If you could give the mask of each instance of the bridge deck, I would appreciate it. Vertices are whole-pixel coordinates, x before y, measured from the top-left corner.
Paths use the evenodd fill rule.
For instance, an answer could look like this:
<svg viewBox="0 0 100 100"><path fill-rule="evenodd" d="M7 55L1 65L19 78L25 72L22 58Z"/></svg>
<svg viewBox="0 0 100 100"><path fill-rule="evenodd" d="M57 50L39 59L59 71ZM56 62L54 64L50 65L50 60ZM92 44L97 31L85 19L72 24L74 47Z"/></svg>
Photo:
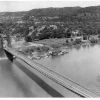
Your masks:
<svg viewBox="0 0 100 100"><path fill-rule="evenodd" d="M67 97L78 97L78 95L77 95L72 92L68 90L67 91L61 88L63 87L59 86L52 81L48 79L45 78L45 81L40 78L35 74L33 75L32 73L32 78L30 78L31 76L27 69L24 69L24 66L26 66L26 64L20 60L18 59L14 60L14 62L13 63L7 59L4 59L0 60L0 97L63 97L62 93L63 94L67 94ZM55 89L53 88L49 85L47 83L53 84L55 87ZM40 77L41 75L40 73L40 76L38 72L36 72ZM61 92L57 92L58 89ZM22 70L20 69L21 67L22 69ZM43 79L43 76L42 77Z"/></svg>

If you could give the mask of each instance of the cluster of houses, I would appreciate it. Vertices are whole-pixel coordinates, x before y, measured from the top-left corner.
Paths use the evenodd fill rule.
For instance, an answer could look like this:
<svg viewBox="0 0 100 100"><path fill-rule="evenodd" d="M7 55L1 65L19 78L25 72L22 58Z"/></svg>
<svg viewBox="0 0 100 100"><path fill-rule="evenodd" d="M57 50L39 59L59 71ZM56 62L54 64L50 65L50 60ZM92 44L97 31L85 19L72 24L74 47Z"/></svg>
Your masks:
<svg viewBox="0 0 100 100"><path fill-rule="evenodd" d="M98 40L99 39L99 35L88 35L84 33L81 32L80 29L75 29L77 30L72 30L71 32L71 36L67 38L67 41L68 43L74 41L80 41L85 42L90 41L94 41L94 42ZM29 36L31 36L37 29L37 34L36 35L42 34L41 33L41 31L44 30L45 26L46 28L46 25L42 25L44 26L41 26L36 29L35 30L33 26L28 28L30 29L28 30L31 30L28 35ZM48 27L50 28L51 26L54 30L58 28L57 25L49 25ZM65 31L69 30L67 29L69 28L65 28Z"/></svg>
<svg viewBox="0 0 100 100"><path fill-rule="evenodd" d="M100 38L100 36L98 35L92 35L80 34L82 33L78 30L74 30L76 31L72 31L72 33L69 39L68 37L66 41L68 43L75 42L80 43L81 42L85 43L86 42L97 43L97 42Z"/></svg>

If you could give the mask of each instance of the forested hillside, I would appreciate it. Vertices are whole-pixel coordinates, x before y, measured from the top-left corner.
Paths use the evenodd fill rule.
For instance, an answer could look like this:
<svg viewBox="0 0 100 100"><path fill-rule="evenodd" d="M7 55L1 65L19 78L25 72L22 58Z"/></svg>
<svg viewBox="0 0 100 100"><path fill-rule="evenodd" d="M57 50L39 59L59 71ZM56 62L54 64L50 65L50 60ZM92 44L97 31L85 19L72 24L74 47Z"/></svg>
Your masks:
<svg viewBox="0 0 100 100"><path fill-rule="evenodd" d="M86 8L78 7L73 7L55 8L49 8L33 9L29 11L19 12L1 12L0 15L0 23L1 21L0 29L1 35L2 33L4 34L8 33L11 34L15 34L26 37L29 35L33 38L31 39L39 38L37 39L54 38L60 38L65 37L70 34L72 33L72 31L78 30L82 33L80 34L88 34L86 35L95 34L100 34L100 6L92 6L90 7L84 7ZM30 30L31 27L31 32ZM5 31L6 29L6 33Z"/></svg>

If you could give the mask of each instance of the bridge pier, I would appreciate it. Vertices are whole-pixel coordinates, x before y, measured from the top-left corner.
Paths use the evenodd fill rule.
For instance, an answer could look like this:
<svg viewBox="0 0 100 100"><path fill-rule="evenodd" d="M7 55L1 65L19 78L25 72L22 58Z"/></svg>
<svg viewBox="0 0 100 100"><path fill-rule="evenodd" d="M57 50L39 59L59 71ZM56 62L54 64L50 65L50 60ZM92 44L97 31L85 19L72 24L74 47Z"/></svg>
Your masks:
<svg viewBox="0 0 100 100"><path fill-rule="evenodd" d="M4 50L6 55L11 62L13 62L14 56L6 50ZM6 46L11 48L12 47L11 44L11 39L9 35L6 35L6 39L7 43Z"/></svg>
<svg viewBox="0 0 100 100"><path fill-rule="evenodd" d="M9 35L7 35L7 46L10 47L11 47L11 39Z"/></svg>
<svg viewBox="0 0 100 100"><path fill-rule="evenodd" d="M3 46L3 39L0 35L0 57L4 57L4 53Z"/></svg>
<svg viewBox="0 0 100 100"><path fill-rule="evenodd" d="M0 35L0 50L3 50L3 39Z"/></svg>

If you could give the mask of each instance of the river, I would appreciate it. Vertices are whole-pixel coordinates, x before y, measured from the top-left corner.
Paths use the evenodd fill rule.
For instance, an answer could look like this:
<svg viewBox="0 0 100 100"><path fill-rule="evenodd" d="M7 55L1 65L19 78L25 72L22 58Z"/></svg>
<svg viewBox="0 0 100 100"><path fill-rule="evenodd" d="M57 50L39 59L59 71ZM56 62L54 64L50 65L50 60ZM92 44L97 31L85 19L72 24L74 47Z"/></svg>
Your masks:
<svg viewBox="0 0 100 100"><path fill-rule="evenodd" d="M17 62L19 61L15 60L12 62L8 60L6 56L5 56L3 51L0 51L0 97L50 97L50 95L43 89L34 81L29 78L22 70L20 70L18 66L23 67L25 67L21 64ZM34 75L33 76L34 78ZM38 82L38 79L37 80Z"/></svg>
<svg viewBox="0 0 100 100"><path fill-rule="evenodd" d="M100 96L100 45L96 45L92 46L88 46L86 47L75 48L71 49L70 52L62 56L51 57L35 61L37 62L42 65L43 65L64 76L71 79L75 82L79 84L85 88L95 93Z"/></svg>

